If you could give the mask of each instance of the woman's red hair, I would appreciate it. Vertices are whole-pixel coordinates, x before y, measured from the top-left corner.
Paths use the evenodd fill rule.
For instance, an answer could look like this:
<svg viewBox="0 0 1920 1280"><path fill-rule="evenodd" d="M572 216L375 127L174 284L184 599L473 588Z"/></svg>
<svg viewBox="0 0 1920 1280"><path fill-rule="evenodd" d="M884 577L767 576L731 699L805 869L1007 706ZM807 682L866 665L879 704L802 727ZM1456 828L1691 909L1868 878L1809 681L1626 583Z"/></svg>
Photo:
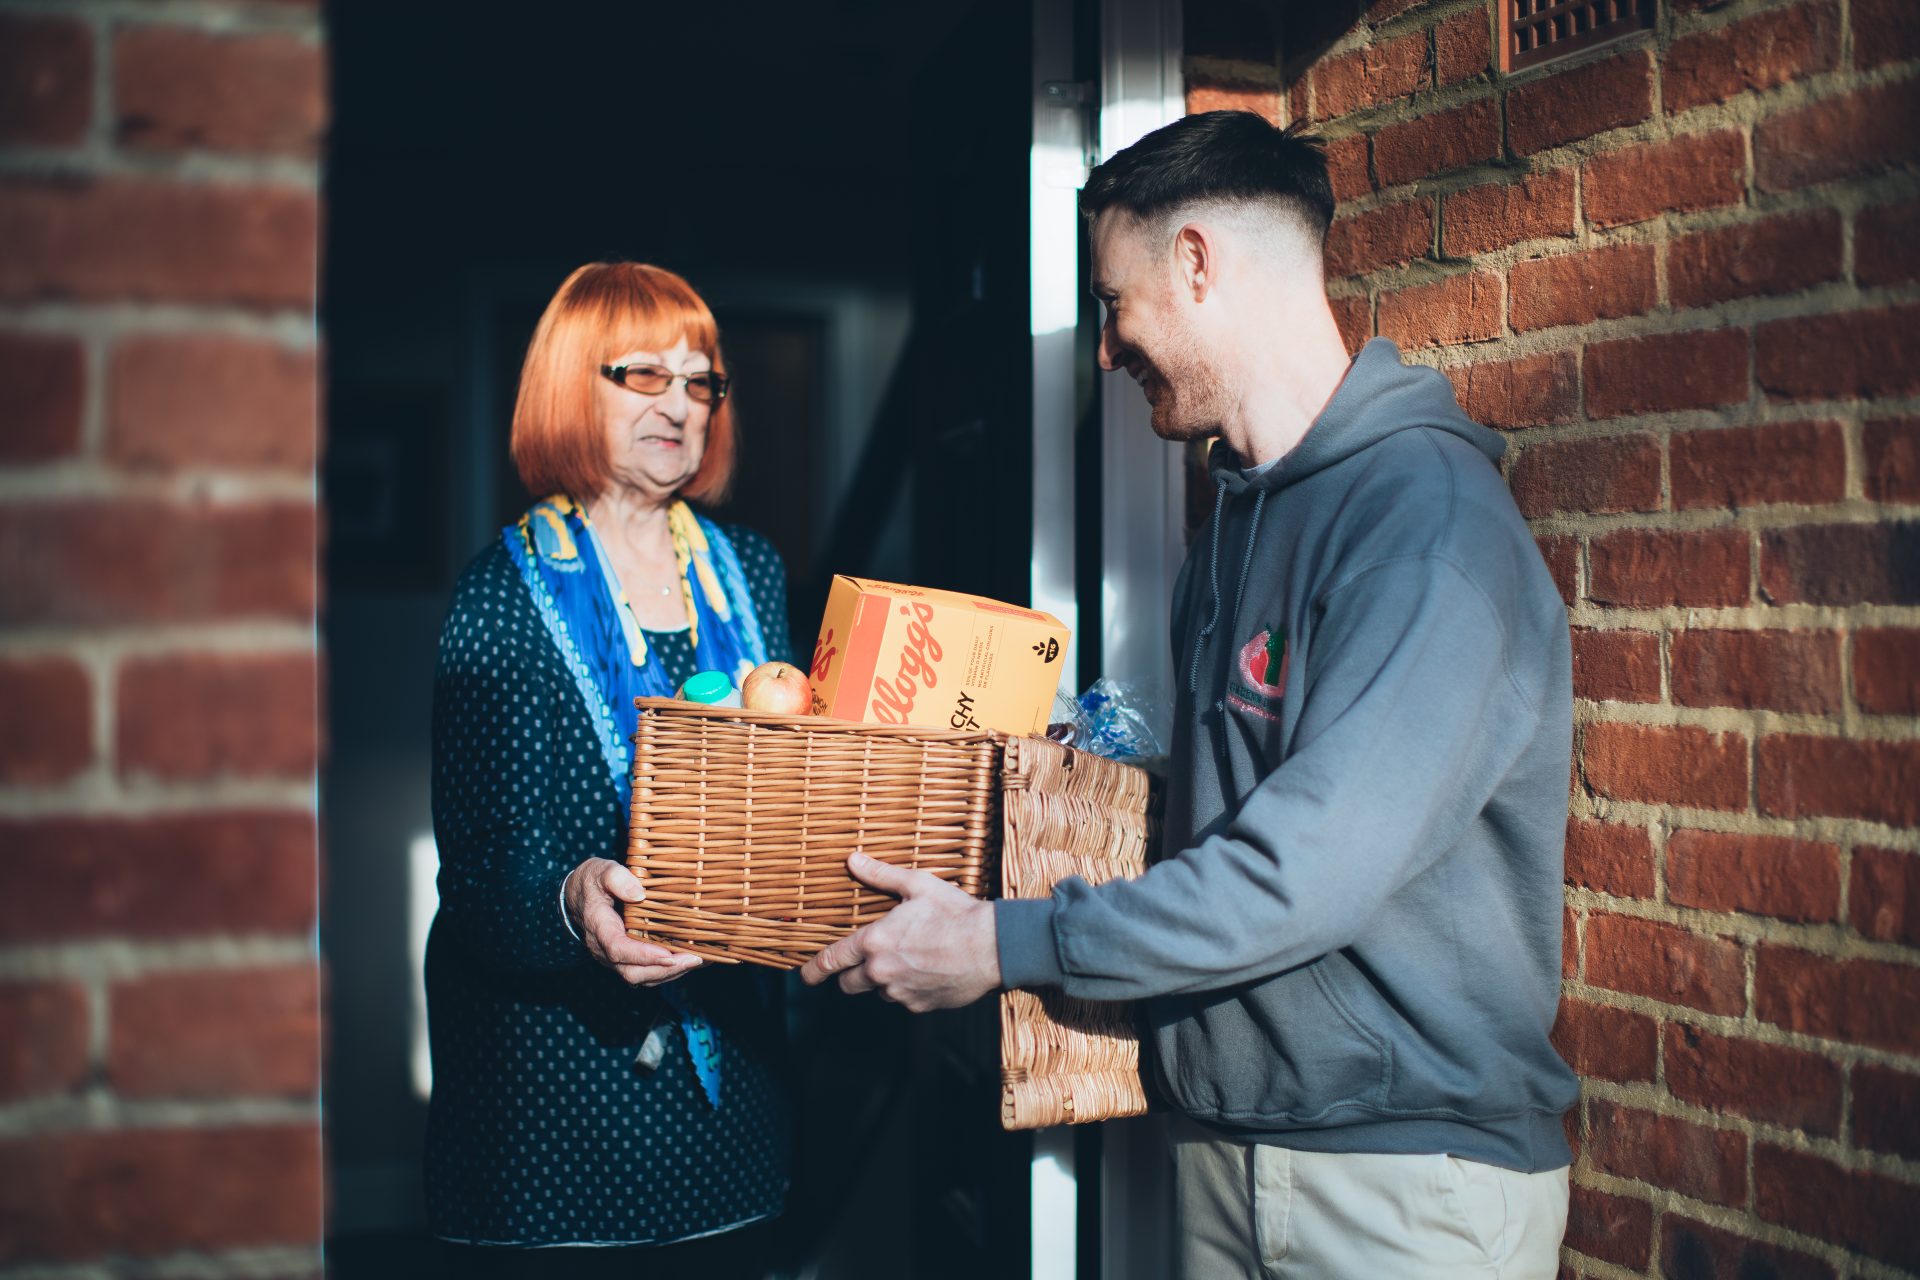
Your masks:
<svg viewBox="0 0 1920 1280"><path fill-rule="evenodd" d="M662 351L684 338L690 350L706 353L715 371L725 373L716 322L709 308L684 278L668 270L641 263L617 262L582 265L562 283L539 321L526 354L511 429L511 453L522 483L535 498L561 493L583 501L599 496L611 481L611 462L595 396L600 367L626 351ZM710 408L704 455L695 475L682 487L682 496L709 503L723 500L731 481L736 451L730 398Z"/></svg>

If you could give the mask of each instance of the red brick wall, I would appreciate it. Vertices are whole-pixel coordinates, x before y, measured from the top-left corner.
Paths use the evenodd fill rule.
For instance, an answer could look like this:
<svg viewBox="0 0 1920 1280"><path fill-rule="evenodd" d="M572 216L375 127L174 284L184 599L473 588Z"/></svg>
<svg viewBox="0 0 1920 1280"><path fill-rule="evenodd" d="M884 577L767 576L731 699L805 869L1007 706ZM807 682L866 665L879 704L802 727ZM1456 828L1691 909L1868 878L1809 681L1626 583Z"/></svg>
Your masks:
<svg viewBox="0 0 1920 1280"><path fill-rule="evenodd" d="M1189 44L1189 107L1242 106L1313 125L1328 141L1340 208L1329 242L1331 294L1351 342L1382 333L1452 376L1468 412L1509 435L1508 478L1568 599L1576 644L1577 770L1568 824L1566 986L1557 1040L1583 1077L1566 1276L1829 1277L1920 1273L1920 403L1920 15L1903 0L1666 2L1656 30L1551 67L1509 77L1497 71L1488 2L1374 3L1323 51L1287 48L1294 4L1273 58L1215 12L1226 0L1189 0L1189 30L1237 30L1234 42Z"/></svg>
<svg viewBox="0 0 1920 1280"><path fill-rule="evenodd" d="M316 357L317 152L327 107L317 5L231 1L140 5L0 5L0 593L0 1276L50 1273L317 1275L322 1224L315 808L317 752Z"/></svg>

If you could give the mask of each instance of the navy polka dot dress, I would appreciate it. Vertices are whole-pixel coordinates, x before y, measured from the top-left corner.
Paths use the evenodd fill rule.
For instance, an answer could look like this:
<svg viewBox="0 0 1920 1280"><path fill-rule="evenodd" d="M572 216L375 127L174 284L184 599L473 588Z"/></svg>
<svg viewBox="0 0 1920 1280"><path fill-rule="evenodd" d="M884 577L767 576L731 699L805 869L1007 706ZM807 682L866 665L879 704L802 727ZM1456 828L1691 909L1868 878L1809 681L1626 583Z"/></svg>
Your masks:
<svg viewBox="0 0 1920 1280"><path fill-rule="evenodd" d="M632 987L593 961L563 920L558 898L564 876L588 856L624 859L628 826L586 708L503 543L496 538L465 570L455 590L440 642L433 717L433 799L441 905L427 947L427 983L434 1080L427 1139L426 1180L430 1227L444 1240L512 1245L661 1244L712 1234L779 1214L786 1194L789 1148L780 975L745 966L709 966L681 979L715 1028L722 1055L722 1104L716 1111L700 1088L679 1024L657 991ZM729 528L772 659L792 661L783 567L769 542L749 530ZM649 651L677 684L697 669L686 632L647 632ZM635 1069L635 1055L657 1019L668 1028L666 1059L651 1073Z"/></svg>

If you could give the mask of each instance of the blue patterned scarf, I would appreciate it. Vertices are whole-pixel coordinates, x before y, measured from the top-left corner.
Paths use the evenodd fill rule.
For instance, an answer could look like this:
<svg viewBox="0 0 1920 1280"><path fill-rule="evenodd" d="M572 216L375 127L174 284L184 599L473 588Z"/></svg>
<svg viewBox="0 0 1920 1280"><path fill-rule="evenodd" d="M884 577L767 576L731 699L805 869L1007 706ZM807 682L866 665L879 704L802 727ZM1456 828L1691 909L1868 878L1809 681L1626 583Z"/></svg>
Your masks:
<svg viewBox="0 0 1920 1280"><path fill-rule="evenodd" d="M562 495L539 502L502 534L553 641L573 677L598 736L624 814L630 810L633 698L641 696L673 696L678 687L652 655L590 519L581 505ZM732 543L717 525L693 512L683 501L669 507L669 523L681 572L680 587L698 670L725 671L738 687L747 672L767 660L766 644ZM720 1099L720 1055L711 1024L678 983L655 987L678 1015L698 1078L710 1102L717 1107Z"/></svg>

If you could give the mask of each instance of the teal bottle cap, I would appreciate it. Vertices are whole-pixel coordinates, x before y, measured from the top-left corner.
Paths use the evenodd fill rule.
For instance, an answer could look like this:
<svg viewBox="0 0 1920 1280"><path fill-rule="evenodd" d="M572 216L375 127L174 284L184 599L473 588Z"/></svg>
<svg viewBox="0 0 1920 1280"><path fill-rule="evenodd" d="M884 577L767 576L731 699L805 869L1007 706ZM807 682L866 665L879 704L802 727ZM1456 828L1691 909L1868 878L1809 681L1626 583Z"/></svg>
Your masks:
<svg viewBox="0 0 1920 1280"><path fill-rule="evenodd" d="M733 686L729 677L723 672L715 670L699 672L688 679L682 687L679 696L686 701L707 704L717 704L726 700L733 692Z"/></svg>

